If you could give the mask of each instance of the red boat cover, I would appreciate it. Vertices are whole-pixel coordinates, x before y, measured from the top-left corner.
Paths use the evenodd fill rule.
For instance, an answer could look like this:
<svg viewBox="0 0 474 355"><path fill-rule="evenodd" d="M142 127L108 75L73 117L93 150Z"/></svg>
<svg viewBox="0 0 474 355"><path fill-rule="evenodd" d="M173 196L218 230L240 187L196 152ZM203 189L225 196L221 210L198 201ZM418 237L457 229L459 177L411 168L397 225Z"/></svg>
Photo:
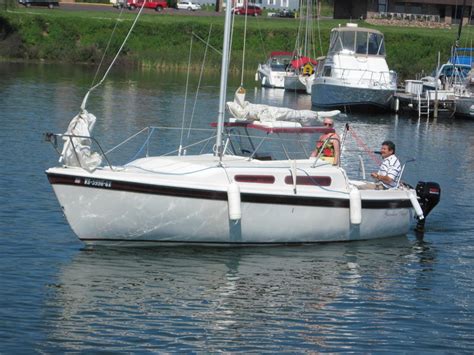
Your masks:
<svg viewBox="0 0 474 355"><path fill-rule="evenodd" d="M291 66L296 69L301 67L310 62L311 63L315 66L317 63L317 61L308 57L303 56L299 58L291 61Z"/></svg>
<svg viewBox="0 0 474 355"><path fill-rule="evenodd" d="M299 134L304 133L334 133L335 129L320 125L320 126L291 127L273 127L267 126L260 124L253 124L253 121L242 121L238 122L224 122L224 127L245 127L254 129L262 131L269 133L295 133ZM211 123L211 127L217 127L217 122Z"/></svg>
<svg viewBox="0 0 474 355"><path fill-rule="evenodd" d="M293 52L281 51L273 51L272 53L271 51L270 57L283 56L290 56L290 57L294 55L294 53Z"/></svg>

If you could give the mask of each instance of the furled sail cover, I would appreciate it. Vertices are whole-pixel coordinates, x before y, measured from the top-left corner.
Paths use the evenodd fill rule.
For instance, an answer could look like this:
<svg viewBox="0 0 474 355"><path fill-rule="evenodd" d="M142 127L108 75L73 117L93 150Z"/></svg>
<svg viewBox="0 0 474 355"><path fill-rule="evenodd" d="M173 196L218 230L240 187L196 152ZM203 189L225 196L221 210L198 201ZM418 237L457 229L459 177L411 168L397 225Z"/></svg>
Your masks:
<svg viewBox="0 0 474 355"><path fill-rule="evenodd" d="M234 118L244 120L275 121L288 121L297 122L304 126L312 125L316 123L320 124L320 120L326 117L331 117L336 116L341 113L338 110L328 111L296 110L282 107L278 107L260 104L252 104L247 101L244 101L242 95L236 94L233 102L227 102L227 108Z"/></svg>
<svg viewBox="0 0 474 355"><path fill-rule="evenodd" d="M84 110L72 119L65 134L66 135L72 135L78 137L63 137L64 143L62 153L59 162L67 166L77 167L81 167L89 171L94 171L101 163L102 159L100 154L91 151L91 144L90 133L93 129L96 119L97 118L93 115Z"/></svg>

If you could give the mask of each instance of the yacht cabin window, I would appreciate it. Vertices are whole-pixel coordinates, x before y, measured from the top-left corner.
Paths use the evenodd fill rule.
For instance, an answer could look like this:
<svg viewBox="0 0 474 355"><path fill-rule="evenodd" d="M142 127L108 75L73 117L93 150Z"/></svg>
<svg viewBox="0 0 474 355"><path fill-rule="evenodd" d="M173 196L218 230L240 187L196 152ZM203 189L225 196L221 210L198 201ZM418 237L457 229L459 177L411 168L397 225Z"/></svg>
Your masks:
<svg viewBox="0 0 474 355"><path fill-rule="evenodd" d="M356 47L356 53L359 54L365 55L367 54L368 38L367 33L356 33L356 44L355 49Z"/></svg>
<svg viewBox="0 0 474 355"><path fill-rule="evenodd" d="M324 67L323 71L322 76L326 77L330 77L331 75L331 66L327 65L329 66L324 66Z"/></svg>

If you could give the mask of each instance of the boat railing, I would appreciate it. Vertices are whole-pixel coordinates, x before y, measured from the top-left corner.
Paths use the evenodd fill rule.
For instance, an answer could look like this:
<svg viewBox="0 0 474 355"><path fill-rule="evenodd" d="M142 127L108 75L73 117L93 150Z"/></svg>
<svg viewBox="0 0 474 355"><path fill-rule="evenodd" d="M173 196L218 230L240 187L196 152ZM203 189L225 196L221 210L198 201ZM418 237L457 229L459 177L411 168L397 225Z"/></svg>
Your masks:
<svg viewBox="0 0 474 355"><path fill-rule="evenodd" d="M120 149L128 149L128 153L132 156L128 161L132 161L142 156L149 156L152 141L159 140L156 136L156 132L165 130L174 131L181 131L182 127L166 127L150 126L144 128L128 137L116 145L106 151L94 136L85 136L81 135L53 133L49 132L44 134L45 141L50 142L62 160L63 158L63 152L59 147L59 142L62 141L71 145L73 154L74 154L79 167L84 168L81 157L79 155L78 150L84 150L84 142L90 141L87 148L90 152L94 151L99 154L107 166L112 170L116 170L110 156ZM187 150L195 147L201 145L200 153L202 153L209 142L215 140L215 129L203 129L195 128L191 131L199 131L207 136L199 141L190 143L184 146L169 150L166 152L158 155L164 155L181 154ZM129 147L135 139L138 139L142 137L133 150Z"/></svg>
<svg viewBox="0 0 474 355"><path fill-rule="evenodd" d="M174 131L176 136L183 128L179 127L168 127L148 126L133 134L109 149L104 149L102 144L94 137L69 134L45 133L45 140L51 143L60 157L63 153L59 142L70 143L78 165L73 165L83 168L82 160L78 153L78 141L84 146L84 140L90 140L91 144L87 148L91 153L96 152L102 157L104 164L112 170L139 158L155 155L160 156L185 155L192 153L204 154L214 152L215 129L208 129L196 128L192 129L194 141L182 146L170 149L170 145L163 148L159 143L173 140L167 139L163 131ZM290 160L310 158L314 145L318 138L313 135L322 133L312 130L312 127L301 127L301 133L295 133L290 129L282 129L282 132L277 131L262 131L256 130L257 134L250 134L247 127L243 127L230 127L224 131L225 147L225 153L230 155L243 156L249 159L266 160L283 159ZM121 156L130 156L126 161L114 161L114 155ZM314 162L314 166L319 161L324 160L322 148ZM236 128L243 128L244 131L237 131ZM329 139L325 141L325 145L331 140ZM284 133L293 133L288 136Z"/></svg>
<svg viewBox="0 0 474 355"><path fill-rule="evenodd" d="M115 146L106 151L105 154L110 154L123 147L134 139L144 134L145 134L144 140L138 147L129 161L132 161L142 156L147 157L153 154L157 151L156 155L162 156L179 155L185 155L188 150L197 148L200 155L203 153L209 145L216 137L214 129L198 128L193 128L187 131L189 133L193 132L193 138L198 137L199 139L190 143L181 144L177 147L172 148L168 147L159 148L156 143L164 142L162 143L169 141L164 136L165 132L174 132L175 135L180 135L184 136L182 127L148 126L130 136ZM161 132L162 136L158 136Z"/></svg>
<svg viewBox="0 0 474 355"><path fill-rule="evenodd" d="M361 176L362 179L365 180L366 180L366 175L365 164L362 156L359 153L358 157L359 161L359 169Z"/></svg>
<svg viewBox="0 0 474 355"><path fill-rule="evenodd" d="M346 68L342 69L337 69L333 71L335 77L339 77L341 79L347 84L354 83L355 80L358 85L365 84L371 86L377 86L390 85L396 87L397 80L397 76L396 72L392 71L375 71L367 69L349 69Z"/></svg>
<svg viewBox="0 0 474 355"><path fill-rule="evenodd" d="M332 142L336 142L340 148L334 151L334 153L338 155L337 158L337 164L334 164L338 166L340 165L340 161L341 149L340 150L341 144L340 139L335 137L329 137L324 141L319 149L318 153L312 167L315 167L318 161L323 160L325 160L323 156L325 147L329 145ZM337 157L330 157L334 159Z"/></svg>
<svg viewBox="0 0 474 355"><path fill-rule="evenodd" d="M396 182L396 184L395 188L399 188L399 187L402 182L402 178L406 165L407 164L416 161L416 159L415 158L411 158L406 161L405 162L402 166L400 173Z"/></svg>
<svg viewBox="0 0 474 355"><path fill-rule="evenodd" d="M62 154L60 142L70 142L75 152L78 165L66 165L70 166L77 166L90 171L87 166L84 166L75 149L76 145L73 139L90 140L93 144L93 148L103 159L102 166L106 166L112 171L120 171L122 167L139 158L151 156L166 156L194 154L193 148L200 154L215 152L215 129L192 129L207 137L197 140L180 148L168 149L164 151L153 142L156 140L163 141L171 141L164 136L157 132L169 131L179 133L180 127L161 127L151 126L138 131L106 151L95 137L64 134L45 133L45 140L53 145L59 156ZM228 127L224 131L224 151L226 155L232 155L244 157L249 160L273 160L292 161L312 159L312 168L319 166L322 161L325 167L333 163L324 158L322 148L314 158L310 156L318 139L316 135L321 133L305 129L311 127L303 127L302 133L288 135L278 132L256 130L257 134L251 134L246 126L241 127ZM340 146L337 166L341 166L341 156L343 152L346 157L344 165L350 167L354 154L362 153L359 149L353 150ZM115 152L119 152L119 155L123 155L124 149L127 156L132 156L124 161L119 161L115 165L112 158ZM365 181L365 167L361 157L359 157L360 167ZM338 140L334 136L326 140L326 144L331 140ZM139 142L132 142L137 138ZM236 128L242 128L238 132Z"/></svg>
<svg viewBox="0 0 474 355"><path fill-rule="evenodd" d="M62 157L63 152L58 149L58 138L70 143L73 149L72 150L78 163L81 168L84 168L81 163L82 159L79 156L77 147L74 141L76 139L89 140L93 142L98 148L101 156L106 162L109 167L113 170L113 167L108 158L106 154L102 148L100 144L94 137L88 136L77 135L67 134L59 134L48 132L44 133L44 137L45 141L50 142L60 157Z"/></svg>

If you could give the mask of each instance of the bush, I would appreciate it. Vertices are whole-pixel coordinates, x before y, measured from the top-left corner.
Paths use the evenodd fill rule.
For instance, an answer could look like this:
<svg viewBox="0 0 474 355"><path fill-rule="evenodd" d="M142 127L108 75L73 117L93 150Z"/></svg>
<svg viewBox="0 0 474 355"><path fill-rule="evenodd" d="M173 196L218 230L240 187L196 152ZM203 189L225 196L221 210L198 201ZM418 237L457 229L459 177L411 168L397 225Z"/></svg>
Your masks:
<svg viewBox="0 0 474 355"><path fill-rule="evenodd" d="M45 13L38 10L34 16L20 11L16 13L0 12L0 48L11 48L11 52L2 49L0 55L12 58L43 59L54 61L96 63L102 55L114 27L117 13L103 12L100 19L91 18L90 13L53 11ZM223 16L173 16L151 14L142 16L119 59L122 64L130 63L160 68L166 67L186 71L191 32L206 40L212 23L212 32L209 45L217 49L222 47L223 23ZM397 71L400 80L413 78L422 71L431 72L436 64L437 52L441 51L442 61L446 61L455 37L455 29L429 29L386 26L373 26L361 21L358 26L377 28L385 34L387 57L389 68ZM298 29L299 21L284 21L268 18L251 19L248 20L246 51L246 71L255 71L259 62L265 61L269 53L276 50L293 51ZM235 18L234 39L232 51L232 70L240 71L242 60L244 17ZM135 15L127 13L122 16L123 21L119 23L108 54L110 59L116 52L123 40ZM325 55L328 49L330 30L338 25L341 21L323 19L320 23L321 33L321 45L316 47L316 56ZM199 70L205 46L202 42L194 39L193 56L193 67ZM205 67L210 70L219 70L221 57L213 50L209 50Z"/></svg>

